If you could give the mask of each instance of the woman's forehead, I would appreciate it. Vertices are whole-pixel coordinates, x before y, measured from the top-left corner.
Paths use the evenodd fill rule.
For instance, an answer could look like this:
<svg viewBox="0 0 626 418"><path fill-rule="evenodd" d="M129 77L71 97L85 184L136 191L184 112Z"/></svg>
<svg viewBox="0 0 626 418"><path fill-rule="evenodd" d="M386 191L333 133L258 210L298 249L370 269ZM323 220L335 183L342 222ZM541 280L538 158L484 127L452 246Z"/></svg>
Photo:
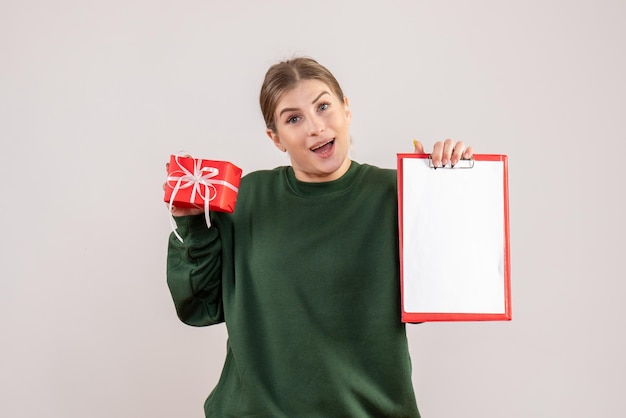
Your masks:
<svg viewBox="0 0 626 418"><path fill-rule="evenodd" d="M328 84L320 80L314 79L310 79L308 80L300 80L293 86L282 94L277 102L277 109L287 106L290 107L296 105L300 106L308 104L313 104L321 97L330 95L336 98L336 95Z"/></svg>

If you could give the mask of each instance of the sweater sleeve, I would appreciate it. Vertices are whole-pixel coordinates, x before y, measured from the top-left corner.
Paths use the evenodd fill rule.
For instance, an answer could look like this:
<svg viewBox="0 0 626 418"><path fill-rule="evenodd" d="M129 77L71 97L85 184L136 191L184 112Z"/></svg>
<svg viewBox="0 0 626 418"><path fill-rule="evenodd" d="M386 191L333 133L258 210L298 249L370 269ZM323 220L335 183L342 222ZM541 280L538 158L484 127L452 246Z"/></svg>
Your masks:
<svg viewBox="0 0 626 418"><path fill-rule="evenodd" d="M181 243L174 234L170 234L167 259L167 282L179 319L186 324L194 326L205 326L223 322L222 288L221 284L222 272L222 245L218 229L215 225L208 229L205 223L204 215L177 217L178 232L183 239Z"/></svg>

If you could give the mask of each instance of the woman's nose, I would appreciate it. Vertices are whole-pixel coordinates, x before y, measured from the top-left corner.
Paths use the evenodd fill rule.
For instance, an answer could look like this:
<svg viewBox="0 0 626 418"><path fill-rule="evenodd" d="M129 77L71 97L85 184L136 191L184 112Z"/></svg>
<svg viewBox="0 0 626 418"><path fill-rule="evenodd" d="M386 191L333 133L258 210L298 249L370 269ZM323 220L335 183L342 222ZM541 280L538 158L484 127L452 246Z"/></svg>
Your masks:
<svg viewBox="0 0 626 418"><path fill-rule="evenodd" d="M324 124L323 119L316 115L314 116L310 116L308 119L308 123L307 127L309 136L313 136L318 135L324 131Z"/></svg>

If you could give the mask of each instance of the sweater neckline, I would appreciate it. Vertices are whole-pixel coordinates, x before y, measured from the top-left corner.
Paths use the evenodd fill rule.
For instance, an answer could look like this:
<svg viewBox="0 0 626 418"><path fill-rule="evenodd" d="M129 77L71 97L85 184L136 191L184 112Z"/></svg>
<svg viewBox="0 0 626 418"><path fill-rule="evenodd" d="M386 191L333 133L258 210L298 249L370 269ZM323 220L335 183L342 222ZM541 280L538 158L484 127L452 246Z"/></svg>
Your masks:
<svg viewBox="0 0 626 418"><path fill-rule="evenodd" d="M304 198L320 198L318 197L340 194L348 190L352 186L361 166L362 165L352 160L349 168L341 177L335 180L324 182L306 182L298 180L295 176L295 173L292 166L287 166L285 171L287 183L290 189L297 195Z"/></svg>

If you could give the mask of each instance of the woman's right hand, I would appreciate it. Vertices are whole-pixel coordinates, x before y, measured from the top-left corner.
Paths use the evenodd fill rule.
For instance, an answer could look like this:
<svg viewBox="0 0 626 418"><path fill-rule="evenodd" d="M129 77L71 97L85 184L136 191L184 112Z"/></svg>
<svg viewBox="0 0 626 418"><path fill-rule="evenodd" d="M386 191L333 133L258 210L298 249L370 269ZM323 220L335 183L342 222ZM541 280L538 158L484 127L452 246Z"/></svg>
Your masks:
<svg viewBox="0 0 626 418"><path fill-rule="evenodd" d="M204 213L204 210L201 208L179 208L173 205L172 204L171 211L172 215L176 217L189 216L194 215L198 215ZM169 172L169 161L166 165L166 172L170 173ZM165 192L166 186L166 181L163 184L163 189ZM166 205L169 209L170 206L167 202Z"/></svg>

